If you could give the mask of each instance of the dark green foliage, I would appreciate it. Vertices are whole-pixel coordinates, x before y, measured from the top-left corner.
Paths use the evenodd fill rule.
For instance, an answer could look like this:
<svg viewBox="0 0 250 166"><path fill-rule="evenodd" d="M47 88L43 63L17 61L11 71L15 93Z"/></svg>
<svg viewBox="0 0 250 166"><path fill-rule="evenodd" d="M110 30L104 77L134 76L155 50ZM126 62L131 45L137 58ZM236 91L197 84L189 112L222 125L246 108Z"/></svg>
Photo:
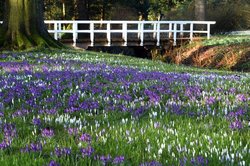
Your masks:
<svg viewBox="0 0 250 166"><path fill-rule="evenodd" d="M249 29L250 27L250 14L249 10L250 6L249 0L240 0L236 1L230 0L228 1L223 3L223 2L212 3L208 8L208 19L216 21L216 25L212 27L213 32L227 32L231 31Z"/></svg>
<svg viewBox="0 0 250 166"><path fill-rule="evenodd" d="M4 0L0 0L0 20L4 19L3 18L4 6Z"/></svg>

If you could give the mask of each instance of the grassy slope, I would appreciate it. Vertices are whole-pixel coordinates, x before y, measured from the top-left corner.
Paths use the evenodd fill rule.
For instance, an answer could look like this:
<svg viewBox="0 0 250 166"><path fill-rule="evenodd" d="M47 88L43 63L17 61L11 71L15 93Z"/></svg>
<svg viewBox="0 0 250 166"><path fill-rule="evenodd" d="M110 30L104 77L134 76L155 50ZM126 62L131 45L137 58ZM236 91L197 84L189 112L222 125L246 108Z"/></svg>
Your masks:
<svg viewBox="0 0 250 166"><path fill-rule="evenodd" d="M142 162L156 160L160 162L164 165L167 163L177 165L180 159L187 157L190 162L194 150L196 151L195 156L208 154L209 165L227 165L232 164L228 161L219 162L218 157L223 153L217 154L209 148L213 146L215 150L221 151L230 147L230 153L237 153L242 151L243 147L249 144L249 130L246 128L240 131L233 131L228 127L229 123L224 117L213 117L209 116L203 117L195 117L179 116L172 114L167 114L159 108L155 107L140 118L131 118L131 116L125 113L108 113L96 115L93 117L83 114L83 117L78 114L69 115L72 119L75 116L81 120L85 119L89 122L82 132L90 133L94 140L96 139L95 132L98 131L106 130L105 138L107 138L108 142L101 141L93 141L93 145L96 154L104 155L111 154L113 157L117 155L124 155L126 160L124 165L138 165ZM13 146L10 150L0 151L1 156L0 161L1 165L43 165L47 163L52 159L63 165L91 165L88 158L82 159L78 156L64 157L58 158L49 154L56 145L64 147L71 146L74 153L79 155L79 149L74 143L74 138L67 136L67 132L63 130L63 124L53 126L58 135L47 141L46 149L41 153L21 154L19 149L24 147L27 142L42 138L39 135L35 137L31 135L34 127L30 124L32 120L33 116L31 115L27 117L25 122L20 117L13 120L18 126L23 126L22 129L18 128L19 138L14 140ZM62 52L57 51L52 54L45 52L41 54L20 53L20 55L14 57L9 57L6 59L0 59L0 61L27 61L32 64L37 64L36 59L45 55L48 59L60 58L68 60L75 60L85 62L90 62L94 64L103 63L116 66L126 66L148 71L179 72L200 73L202 76L202 72L217 73L225 75L234 73L216 70L206 70L197 68L166 64L158 61L143 60L138 58L134 58L121 55L113 55L101 53L87 52ZM177 152L176 147L182 147L187 146L190 152L188 154ZM96 121L102 125L92 133L89 129L95 126ZM131 132L132 143L128 143L128 138L125 131ZM163 145L167 147L163 149L162 156L158 156L159 148ZM151 145L151 152L145 150L149 144L148 139ZM250 162L246 155L242 156L245 162ZM248 77L248 73L238 73L244 77ZM155 123L161 124L159 128L154 127ZM128 122L123 123L121 119L128 119ZM214 140L213 144L209 143L211 137ZM229 138L235 142L232 146ZM192 143L197 142L194 146L190 145L190 141ZM141 129L145 130L144 134L141 134ZM173 148L168 150L170 144ZM243 146L238 146L243 141ZM156 111L158 115L153 117ZM110 127L106 124L110 121ZM56 116L52 116L53 121ZM229 87L230 80L227 82ZM237 88L237 84L233 85ZM237 159L236 162L241 161ZM95 164L98 165L94 160Z"/></svg>
<svg viewBox="0 0 250 166"><path fill-rule="evenodd" d="M190 45L186 46L186 45L179 48L172 53L165 54L165 56L168 60L177 64L182 64L200 67L220 69L234 70L241 71L250 71L250 40L249 36L215 36L209 40L201 41L196 41Z"/></svg>

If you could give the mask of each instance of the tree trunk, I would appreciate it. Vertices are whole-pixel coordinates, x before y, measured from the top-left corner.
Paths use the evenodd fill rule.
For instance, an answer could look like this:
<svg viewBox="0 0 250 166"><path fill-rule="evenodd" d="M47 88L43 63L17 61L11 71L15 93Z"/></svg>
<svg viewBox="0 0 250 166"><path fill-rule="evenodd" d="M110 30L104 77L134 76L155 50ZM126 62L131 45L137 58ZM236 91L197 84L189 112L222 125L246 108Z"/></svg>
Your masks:
<svg viewBox="0 0 250 166"><path fill-rule="evenodd" d="M43 0L5 0L5 7L4 20L2 29L3 29L0 35L0 49L20 50L49 47L57 48L64 47L61 43L53 39L48 33L46 27L44 23L43 14Z"/></svg>
<svg viewBox="0 0 250 166"><path fill-rule="evenodd" d="M195 20L200 21L205 21L206 19L206 0L195 0Z"/></svg>

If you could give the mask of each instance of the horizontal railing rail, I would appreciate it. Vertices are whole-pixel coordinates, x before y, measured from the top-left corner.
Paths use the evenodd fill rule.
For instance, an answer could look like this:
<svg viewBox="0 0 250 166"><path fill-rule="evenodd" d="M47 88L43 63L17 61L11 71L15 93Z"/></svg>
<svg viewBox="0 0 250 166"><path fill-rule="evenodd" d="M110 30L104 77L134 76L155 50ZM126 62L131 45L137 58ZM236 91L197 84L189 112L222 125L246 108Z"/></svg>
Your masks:
<svg viewBox="0 0 250 166"><path fill-rule="evenodd" d="M152 34L152 38L156 41L156 45L160 47L161 36L166 35L167 33L168 38L173 40L173 44L176 45L177 39L184 36L185 33L189 40L192 41L194 37L194 34L205 34L208 39L210 38L210 29L211 25L217 23L214 21L98 21L76 20L46 20L45 23L48 27L48 32L52 34L56 40L61 39L62 35L68 33L72 34L73 45L76 45L79 34L89 34L90 46L94 46L95 33L102 33L106 34L107 46L111 46L111 34L117 33L122 34L122 40L124 41L123 45L127 47L128 39L128 34L137 34L137 36L140 41L140 46L143 46L145 38L145 34ZM84 29L80 27L84 25Z"/></svg>

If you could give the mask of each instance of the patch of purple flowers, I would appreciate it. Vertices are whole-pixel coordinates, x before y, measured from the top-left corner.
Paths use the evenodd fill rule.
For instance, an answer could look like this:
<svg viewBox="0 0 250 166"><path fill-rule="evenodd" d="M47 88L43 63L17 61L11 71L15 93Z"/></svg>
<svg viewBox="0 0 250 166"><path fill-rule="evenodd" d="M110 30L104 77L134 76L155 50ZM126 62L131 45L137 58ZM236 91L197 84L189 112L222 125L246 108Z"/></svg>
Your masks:
<svg viewBox="0 0 250 166"><path fill-rule="evenodd" d="M21 152L25 153L36 152L41 152L43 149L43 147L41 143L33 143L26 145L25 148L23 148L22 147Z"/></svg>
<svg viewBox="0 0 250 166"><path fill-rule="evenodd" d="M246 112L244 109L240 108L238 110L234 112L230 112L228 116L230 117L228 118L236 118L236 119L242 116L244 116L244 115Z"/></svg>
<svg viewBox="0 0 250 166"><path fill-rule="evenodd" d="M12 114L13 119L14 118L17 117L21 117L29 115L32 111L24 109L25 110L18 110Z"/></svg>

